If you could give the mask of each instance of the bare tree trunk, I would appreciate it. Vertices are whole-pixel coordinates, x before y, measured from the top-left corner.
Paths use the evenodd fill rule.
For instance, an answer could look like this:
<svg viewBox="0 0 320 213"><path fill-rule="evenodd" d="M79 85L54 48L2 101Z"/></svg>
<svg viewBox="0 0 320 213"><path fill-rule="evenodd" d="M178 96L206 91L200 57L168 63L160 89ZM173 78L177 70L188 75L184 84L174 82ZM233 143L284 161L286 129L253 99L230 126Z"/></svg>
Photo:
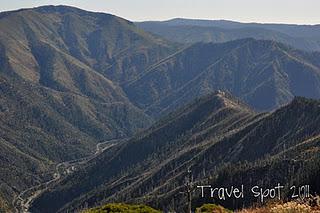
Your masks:
<svg viewBox="0 0 320 213"><path fill-rule="evenodd" d="M188 204L188 208L187 212L190 213L192 213L192 198L193 182L192 173L189 167L188 170L188 174L187 189Z"/></svg>
<svg viewBox="0 0 320 213"><path fill-rule="evenodd" d="M191 190L188 190L188 213L192 213L192 205L191 207L192 201Z"/></svg>

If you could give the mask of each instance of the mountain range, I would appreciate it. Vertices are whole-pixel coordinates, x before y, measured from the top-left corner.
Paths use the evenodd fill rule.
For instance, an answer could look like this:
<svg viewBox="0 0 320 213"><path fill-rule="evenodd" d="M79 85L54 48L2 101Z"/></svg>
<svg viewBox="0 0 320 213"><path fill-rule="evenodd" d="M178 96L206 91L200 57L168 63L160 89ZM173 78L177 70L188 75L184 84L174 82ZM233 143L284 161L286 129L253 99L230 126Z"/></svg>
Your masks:
<svg viewBox="0 0 320 213"><path fill-rule="evenodd" d="M249 23L242 23L233 21L221 20L207 20L187 19L177 18L166 21L154 21L138 22L136 23L140 28L157 35L159 35L169 40L182 43L211 42L220 43L238 39L249 38L247 37L258 39L278 41L302 50L309 51L320 51L320 25L305 25L283 24L271 24Z"/></svg>
<svg viewBox="0 0 320 213"><path fill-rule="evenodd" d="M156 116L167 112L177 107L181 106L195 98L209 93L219 89L227 91L240 98L257 110L271 110L289 102L295 96L302 96L312 98L320 98L320 65L319 61L320 55L318 52L310 53L297 50L277 42L271 41L248 39L243 39L220 44L206 43L199 43L192 45L161 61L153 66L135 80L127 84L124 88L130 100L137 106L146 110L148 114Z"/></svg>
<svg viewBox="0 0 320 213"><path fill-rule="evenodd" d="M317 101L293 97L298 96L316 99L320 98L320 53L308 51L317 49L316 41L310 39L318 36L318 26L298 26L249 24L260 30L280 34L281 39L253 36L243 27L247 24L220 21L212 22L176 19L165 23L152 22L134 23L110 14L91 12L67 6L45 6L0 13L0 204L0 209L13 209L12 200L17 200L19 194L31 187L52 179L53 172L58 163L84 158L95 153L97 144L115 139L128 139L103 152L74 174L62 178L56 186L43 194L34 202L33 209L48 212L48 207L54 211L72 210L113 200L117 201L144 202L160 209L165 205L173 209L183 209L183 198L171 203L173 194L181 188L187 167L192 167L195 175L203 165L202 175L196 177L199 182L203 181L205 176L214 179L219 172L223 172L236 162L242 162L238 172L246 179L247 171L263 170L263 166L271 163L280 167L285 165L284 157L301 150L301 161L315 167L308 153L318 153ZM160 33L143 31L146 25L158 28L159 23L168 34L172 33L169 28L187 27L189 32L195 27L195 39L175 39ZM203 40L200 29L218 27L235 35L225 39ZM284 34L293 34L314 43L297 45L297 40L292 41ZM270 139L272 144L260 139L261 134ZM230 173L225 180L230 180L237 173ZM217 152L218 162L210 152ZM184 37L182 30L174 35ZM281 152L282 144L286 144L286 150ZM296 114L302 114L301 120L297 118ZM277 127L284 130L276 133ZM244 155L253 157L245 160ZM267 174L262 172L257 178Z"/></svg>

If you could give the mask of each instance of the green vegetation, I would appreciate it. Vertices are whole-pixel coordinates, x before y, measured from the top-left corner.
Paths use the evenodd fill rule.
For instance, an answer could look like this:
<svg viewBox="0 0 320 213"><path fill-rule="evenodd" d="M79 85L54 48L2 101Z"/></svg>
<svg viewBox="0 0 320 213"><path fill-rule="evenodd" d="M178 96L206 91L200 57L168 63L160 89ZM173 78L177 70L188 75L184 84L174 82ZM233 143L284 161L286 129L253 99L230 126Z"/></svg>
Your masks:
<svg viewBox="0 0 320 213"><path fill-rule="evenodd" d="M84 213L161 213L161 211L156 210L150 207L143 205L131 205L119 203L120 204L108 204L101 207L96 208L85 211Z"/></svg>
<svg viewBox="0 0 320 213"><path fill-rule="evenodd" d="M196 209L196 213L231 213L233 212L219 205L211 204L204 204L204 205Z"/></svg>

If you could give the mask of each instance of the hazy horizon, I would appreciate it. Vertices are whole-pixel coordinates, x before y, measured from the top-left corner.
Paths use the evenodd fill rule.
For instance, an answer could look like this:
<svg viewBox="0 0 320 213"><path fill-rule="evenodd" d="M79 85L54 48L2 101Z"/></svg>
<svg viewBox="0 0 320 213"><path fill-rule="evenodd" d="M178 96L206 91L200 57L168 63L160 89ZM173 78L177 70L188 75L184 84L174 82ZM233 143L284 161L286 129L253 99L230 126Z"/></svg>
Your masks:
<svg viewBox="0 0 320 213"><path fill-rule="evenodd" d="M320 13L317 12L320 7L320 1L308 0L298 2L293 2L290 0L262 0L258 2L255 0L240 0L236 2L229 0L164 0L160 1L144 0L129 1L123 0L109 0L106 2L99 0L85 1L87 0L55 0L51 1L47 0L13 0L9 1L1 0L0 12L49 5L62 5L71 6L91 11L109 13L122 17L131 21L160 21L178 18L212 20L227 20L248 23L264 23L287 24L302 24L311 25L320 24Z"/></svg>

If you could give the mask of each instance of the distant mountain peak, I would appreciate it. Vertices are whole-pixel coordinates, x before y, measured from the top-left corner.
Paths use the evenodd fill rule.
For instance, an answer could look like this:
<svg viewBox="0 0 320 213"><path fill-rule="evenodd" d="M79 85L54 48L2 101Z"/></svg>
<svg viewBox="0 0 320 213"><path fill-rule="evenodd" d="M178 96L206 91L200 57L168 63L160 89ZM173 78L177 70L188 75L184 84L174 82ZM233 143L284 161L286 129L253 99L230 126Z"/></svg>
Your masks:
<svg viewBox="0 0 320 213"><path fill-rule="evenodd" d="M111 16L115 16L107 13L93 12L70 6L64 5L45 5L47 6L42 6L34 8L32 9L34 10L41 13L57 13L61 14L72 13L85 14L83 15L90 14L102 14Z"/></svg>
<svg viewBox="0 0 320 213"><path fill-rule="evenodd" d="M65 15L70 13L72 14L76 14L82 16L88 16L92 15L112 18L112 17L122 19L122 18L115 16L116 15L101 12L89 11L85 10L75 7L64 5L44 5L46 6L42 6L31 8L24 8L16 10L10 11L0 12L0 18L6 17L9 15L13 14L27 11L28 12L36 12L42 14L54 14ZM133 24L133 23L127 20L126 20L128 23Z"/></svg>

